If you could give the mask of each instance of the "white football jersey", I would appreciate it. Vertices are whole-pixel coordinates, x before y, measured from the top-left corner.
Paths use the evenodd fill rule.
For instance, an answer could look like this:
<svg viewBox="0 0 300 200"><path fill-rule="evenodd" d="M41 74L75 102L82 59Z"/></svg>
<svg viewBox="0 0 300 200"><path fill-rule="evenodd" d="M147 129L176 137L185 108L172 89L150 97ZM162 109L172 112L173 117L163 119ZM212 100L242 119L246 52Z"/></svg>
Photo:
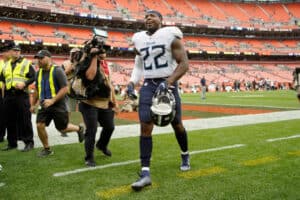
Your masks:
<svg viewBox="0 0 300 200"><path fill-rule="evenodd" d="M132 41L136 49L140 54L143 61L143 73L145 79L150 78L158 78L167 77L171 75L177 66L176 60L172 58L171 45L175 38L179 38L182 39L183 35L180 29L176 27L172 26L173 27L166 27L158 29L154 34L150 35L147 34L145 30L134 34L132 38Z"/></svg>

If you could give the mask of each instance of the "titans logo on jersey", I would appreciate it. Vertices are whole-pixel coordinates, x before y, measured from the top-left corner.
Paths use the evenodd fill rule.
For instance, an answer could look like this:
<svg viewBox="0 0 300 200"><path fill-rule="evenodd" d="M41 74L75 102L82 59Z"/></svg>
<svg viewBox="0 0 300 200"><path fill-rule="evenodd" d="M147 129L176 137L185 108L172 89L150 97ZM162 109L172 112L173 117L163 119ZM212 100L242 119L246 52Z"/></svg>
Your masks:
<svg viewBox="0 0 300 200"><path fill-rule="evenodd" d="M143 68L144 78L154 78L167 77L171 75L177 66L176 60L173 59L171 49L171 45L174 39L177 38L181 39L183 35L181 31L176 27L166 27L159 29L152 35L148 35L146 31L142 31L134 34L132 40L133 43L136 49L139 53L143 64Z"/></svg>

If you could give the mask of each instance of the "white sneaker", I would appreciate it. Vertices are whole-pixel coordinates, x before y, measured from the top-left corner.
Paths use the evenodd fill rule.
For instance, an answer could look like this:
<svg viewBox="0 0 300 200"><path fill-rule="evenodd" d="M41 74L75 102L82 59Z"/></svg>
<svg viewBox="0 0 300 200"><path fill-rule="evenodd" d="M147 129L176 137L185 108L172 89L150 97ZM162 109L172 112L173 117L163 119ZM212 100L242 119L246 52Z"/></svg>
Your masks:
<svg viewBox="0 0 300 200"><path fill-rule="evenodd" d="M146 173L146 174L142 172L139 179L131 185L132 189L136 191L140 191L143 188L152 184L149 172Z"/></svg>

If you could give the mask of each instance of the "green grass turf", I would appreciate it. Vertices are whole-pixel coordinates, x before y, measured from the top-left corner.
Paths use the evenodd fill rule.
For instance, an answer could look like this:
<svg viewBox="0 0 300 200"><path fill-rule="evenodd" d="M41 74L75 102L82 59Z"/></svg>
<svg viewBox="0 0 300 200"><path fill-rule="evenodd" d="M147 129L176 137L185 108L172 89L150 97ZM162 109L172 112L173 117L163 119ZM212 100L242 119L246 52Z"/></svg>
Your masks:
<svg viewBox="0 0 300 200"><path fill-rule="evenodd" d="M299 134L299 119L279 122L205 130L189 132L189 141L190 151L212 148L236 144L246 144L245 147L227 150L191 155L192 172L218 166L227 170L222 173L186 179L181 177L179 169L180 159L180 152L173 134L153 135L154 146L151 170L154 186L138 193L130 191L120 194L116 194L109 199L233 199L273 199L300 199L300 155L290 155L289 152L300 151L300 138L267 143L265 139L283 137ZM0 152L0 162L3 166L3 170L0 174L0 182L7 184L0 188L0 199L34 199L102 199L96 194L128 185L136 180L139 169L139 163L80 173L62 177L52 177L53 173L76 169L84 167L84 149L83 144L72 144L70 145L61 145L52 147L56 154L46 158L38 158L36 155L39 149L26 153L15 150L8 152ZM139 154L138 145L138 137L115 139L111 141L110 148L113 153L113 157L109 158L103 156L100 152L96 152L96 161L99 166L112 163L138 159ZM260 165L252 166L243 166L240 162L272 156L279 159L278 160ZM6 146L2 142L0 147Z"/></svg>
<svg viewBox="0 0 300 200"><path fill-rule="evenodd" d="M182 178L178 169L180 161L178 146L173 135L169 134L154 136L154 145L151 172L154 186L141 192L137 193L130 191L121 195L117 193L110 199L299 199L300 194L299 190L300 186L299 153L291 156L289 152L299 151L299 138L268 143L264 139L282 137L299 134L299 120L278 122L262 124L195 131L189 133L189 141L190 151L212 148L236 144L246 144L247 146L235 149L191 155L192 172L213 167L220 167L226 169L222 173L189 179ZM96 194L125 186L136 180L139 169L139 163L106 169L102 169L61 177L52 177L53 173L85 167L83 165L84 149L82 144L53 146L55 154L48 158L37 158L36 154L40 149L25 153L14 150L10 152L0 152L0 162L3 166L3 170L0 174L0 183L5 183L5 186L0 187L0 199L103 199ZM294 91L273 91L257 92L223 93L207 93L207 99L203 102L197 94L182 94L183 103L206 105L219 105L233 107L253 107L261 109L283 110L298 109L299 105ZM96 151L96 161L99 166L112 163L139 159L138 137L133 138L115 139L111 141L110 148L113 152L113 158L106 158L100 153ZM259 158L272 157L279 159L272 162L255 166L243 166L241 162ZM219 113L210 113L190 111L184 111L183 115L189 115L203 118L219 116ZM72 113L71 121L76 123L81 121L80 113ZM123 120L116 120L116 124L127 124L131 121ZM6 146L6 143L1 143L0 148Z"/></svg>
<svg viewBox="0 0 300 200"><path fill-rule="evenodd" d="M255 91L245 92L221 92L207 93L207 99L202 101L199 94L185 94L182 96L183 102L188 103L205 105L209 104L218 105L245 106L246 107L248 106L260 108L265 107L270 107L290 109L299 109L299 103L296 97L296 92L292 90L279 90L277 91Z"/></svg>
<svg viewBox="0 0 300 200"><path fill-rule="evenodd" d="M283 90L281 91L265 91L237 92L239 93L229 92L231 93L221 92L207 93L207 99L202 101L199 94L182 94L181 96L183 104L202 105L214 107L213 106L233 107L244 108L253 108L265 110L279 111L284 110L288 110L299 109L299 103L296 97L295 90L287 91ZM183 115L187 116L191 116L197 118L207 118L225 116L233 114L209 112L183 110ZM82 122L82 118L80 112L72 112L71 118L71 122L77 124ZM116 118L115 123L117 125L136 124L136 121L121 119ZM120 99L120 97L117 98Z"/></svg>

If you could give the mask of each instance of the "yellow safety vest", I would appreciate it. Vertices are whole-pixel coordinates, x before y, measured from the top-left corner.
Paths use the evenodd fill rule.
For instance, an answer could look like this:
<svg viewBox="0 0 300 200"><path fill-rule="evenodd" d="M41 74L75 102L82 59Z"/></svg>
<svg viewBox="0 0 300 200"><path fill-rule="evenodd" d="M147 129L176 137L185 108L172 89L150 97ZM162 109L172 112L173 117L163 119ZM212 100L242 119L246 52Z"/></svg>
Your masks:
<svg viewBox="0 0 300 200"><path fill-rule="evenodd" d="M25 75L29 72L29 68L32 62L26 59L24 57L20 63L19 61L12 72L12 68L11 64L12 60L7 61L7 62L3 70L4 75L5 79L6 89L9 90L13 87L15 87L17 83L25 83L28 79Z"/></svg>
<svg viewBox="0 0 300 200"><path fill-rule="evenodd" d="M0 74L1 76L4 66L5 62L4 64L4 60L0 60ZM1 90L3 86L3 82L1 81L0 81L0 88Z"/></svg>
<svg viewBox="0 0 300 200"><path fill-rule="evenodd" d="M44 69L40 69L38 73L38 88L39 98L40 100L47 99L55 97L57 93L56 90L57 90L55 86L54 77L55 76L54 73L55 66L53 64L50 69L49 75L49 79L47 80L43 79L43 74L42 76L43 70ZM52 94L51 95L51 96L48 95ZM44 88L41 87L43 86Z"/></svg>

